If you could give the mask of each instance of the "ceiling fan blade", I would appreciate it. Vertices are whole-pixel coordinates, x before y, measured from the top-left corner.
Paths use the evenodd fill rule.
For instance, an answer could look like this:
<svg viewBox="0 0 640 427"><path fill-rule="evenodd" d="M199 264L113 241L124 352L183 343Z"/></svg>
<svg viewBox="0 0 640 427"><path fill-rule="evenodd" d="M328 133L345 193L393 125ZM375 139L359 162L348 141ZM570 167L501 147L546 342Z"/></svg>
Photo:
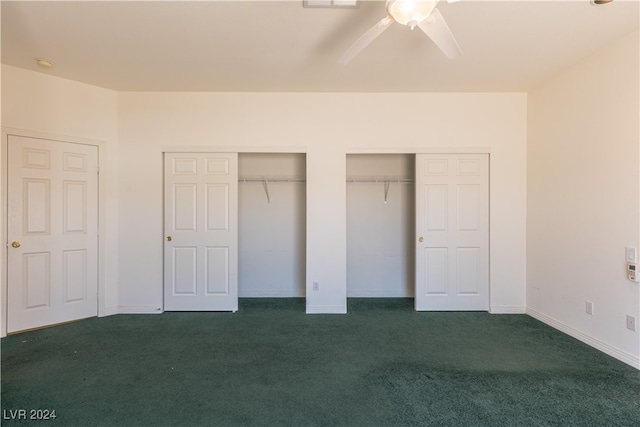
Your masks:
<svg viewBox="0 0 640 427"><path fill-rule="evenodd" d="M425 34L431 38L434 43L438 46L449 59L453 59L463 54L459 46L440 11L436 7L428 18L417 25Z"/></svg>
<svg viewBox="0 0 640 427"><path fill-rule="evenodd" d="M358 54L379 36L393 23L393 19L388 16L381 20L361 36L341 57L339 61L340 64L346 64L349 62Z"/></svg>

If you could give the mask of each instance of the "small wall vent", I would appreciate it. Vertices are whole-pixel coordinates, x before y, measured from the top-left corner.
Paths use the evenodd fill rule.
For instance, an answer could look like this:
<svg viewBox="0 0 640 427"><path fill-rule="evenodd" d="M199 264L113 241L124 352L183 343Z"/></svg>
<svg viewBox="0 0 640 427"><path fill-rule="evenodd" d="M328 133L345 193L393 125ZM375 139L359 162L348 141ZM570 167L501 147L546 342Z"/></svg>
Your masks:
<svg viewBox="0 0 640 427"><path fill-rule="evenodd" d="M306 8L358 8L359 4L359 0L303 0L303 7Z"/></svg>

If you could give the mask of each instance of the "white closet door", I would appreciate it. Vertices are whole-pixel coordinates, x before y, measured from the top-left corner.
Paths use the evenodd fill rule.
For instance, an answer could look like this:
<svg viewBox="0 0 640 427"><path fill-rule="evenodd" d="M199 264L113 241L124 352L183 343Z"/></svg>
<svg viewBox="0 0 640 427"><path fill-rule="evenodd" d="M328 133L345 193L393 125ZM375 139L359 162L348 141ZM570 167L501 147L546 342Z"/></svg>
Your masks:
<svg viewBox="0 0 640 427"><path fill-rule="evenodd" d="M238 226L237 196L238 188L237 153L165 153L165 189L164 310L169 311L236 311L238 306Z"/></svg>
<svg viewBox="0 0 640 427"><path fill-rule="evenodd" d="M8 287L7 332L13 332L80 319L97 315L98 225L98 150L95 146L16 136L8 136L8 265L7 269Z"/></svg>
<svg viewBox="0 0 640 427"><path fill-rule="evenodd" d="M489 160L487 154L418 154L416 158L416 287L415 310L489 310Z"/></svg>

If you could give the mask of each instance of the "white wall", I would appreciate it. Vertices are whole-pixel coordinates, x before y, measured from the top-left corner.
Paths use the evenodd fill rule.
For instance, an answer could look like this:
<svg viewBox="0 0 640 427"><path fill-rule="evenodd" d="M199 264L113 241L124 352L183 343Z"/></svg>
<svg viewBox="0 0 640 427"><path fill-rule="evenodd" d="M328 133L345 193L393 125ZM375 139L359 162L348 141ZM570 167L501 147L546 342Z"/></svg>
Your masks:
<svg viewBox="0 0 640 427"><path fill-rule="evenodd" d="M105 203L101 212L101 238L105 240L106 252L101 253L104 269L101 274L102 286L105 294L101 296L101 314L115 313L118 304L117 285L117 211L118 201L115 165L117 154L117 96L116 92L76 82L4 65L2 65L2 124L3 130L30 136L50 137L63 140L100 142L101 165L106 169L101 171L100 190ZM3 170L2 177L6 172L4 159L0 164ZM4 311L0 316L4 324ZM5 233L4 225L1 232ZM3 234L2 241L6 241Z"/></svg>
<svg viewBox="0 0 640 427"><path fill-rule="evenodd" d="M624 246L640 247L640 151L638 37L636 32L547 81L527 94L347 94L201 93L120 93L3 65L0 73L2 96L1 115L3 127L59 136L106 141L100 153L108 158L101 176L107 200L105 224L106 295L102 299L107 312L155 312L162 307L162 151L168 148L212 149L246 152L306 152L306 292L308 312L344 312L347 282L346 155L352 153L391 153L489 151L491 164L491 265L490 302L492 312L523 312L526 292L527 312L637 367L640 350L638 334L625 329L624 316L632 313L640 319L640 294L637 286L624 277ZM584 301L594 301L594 316L584 314ZM310 291L312 280L321 283L320 291Z"/></svg>
<svg viewBox="0 0 640 427"><path fill-rule="evenodd" d="M120 304L130 311L153 311L162 305L162 154L165 149L214 149L247 152L305 152L307 164L306 284L307 312L346 312L346 154L367 152L400 153L488 150L491 154L491 307L493 312L523 312L525 305L526 94L349 94L263 93L145 93L127 92L119 94L119 185L120 203L119 286ZM311 291L312 281L320 282L320 291Z"/></svg>
<svg viewBox="0 0 640 427"><path fill-rule="evenodd" d="M246 152L306 152L307 169L306 208L306 289L308 312L344 312L346 308L346 154L367 152L400 153L489 150L492 163L492 257L491 305L494 312L522 311L525 305L524 272L526 99L525 94L280 94L206 93L120 93L3 65L2 126L41 133L104 141L108 167L101 174L106 196L106 289L103 299L107 312L157 312L162 306L162 151L169 147L219 149ZM320 282L320 291L310 291L312 281Z"/></svg>
<svg viewBox="0 0 640 427"><path fill-rule="evenodd" d="M639 367L640 346L638 333L626 329L625 316L630 313L640 320L639 285L626 280L625 246L640 247L640 205L638 199L640 192L639 155L640 133L638 35L637 31L598 52L536 88L529 93L528 120L527 299L528 313L634 366ZM594 314L590 316L585 313L585 300L594 302Z"/></svg>

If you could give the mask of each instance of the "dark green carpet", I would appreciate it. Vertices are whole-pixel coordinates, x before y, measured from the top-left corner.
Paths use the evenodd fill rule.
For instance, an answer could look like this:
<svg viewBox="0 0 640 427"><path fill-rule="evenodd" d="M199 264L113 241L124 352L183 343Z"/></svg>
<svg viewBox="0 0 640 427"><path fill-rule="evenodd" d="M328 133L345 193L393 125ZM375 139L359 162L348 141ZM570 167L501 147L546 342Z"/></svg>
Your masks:
<svg viewBox="0 0 640 427"><path fill-rule="evenodd" d="M303 299L242 299L239 313L167 313L160 315L123 315L92 319L2 339L2 395L3 425L112 426L279 426L403 426L407 425L488 426L640 426L640 372L525 315L490 315L486 313L415 313L410 299L350 299L348 315L305 315ZM54 409L58 418L48 421L6 420L17 409Z"/></svg>

